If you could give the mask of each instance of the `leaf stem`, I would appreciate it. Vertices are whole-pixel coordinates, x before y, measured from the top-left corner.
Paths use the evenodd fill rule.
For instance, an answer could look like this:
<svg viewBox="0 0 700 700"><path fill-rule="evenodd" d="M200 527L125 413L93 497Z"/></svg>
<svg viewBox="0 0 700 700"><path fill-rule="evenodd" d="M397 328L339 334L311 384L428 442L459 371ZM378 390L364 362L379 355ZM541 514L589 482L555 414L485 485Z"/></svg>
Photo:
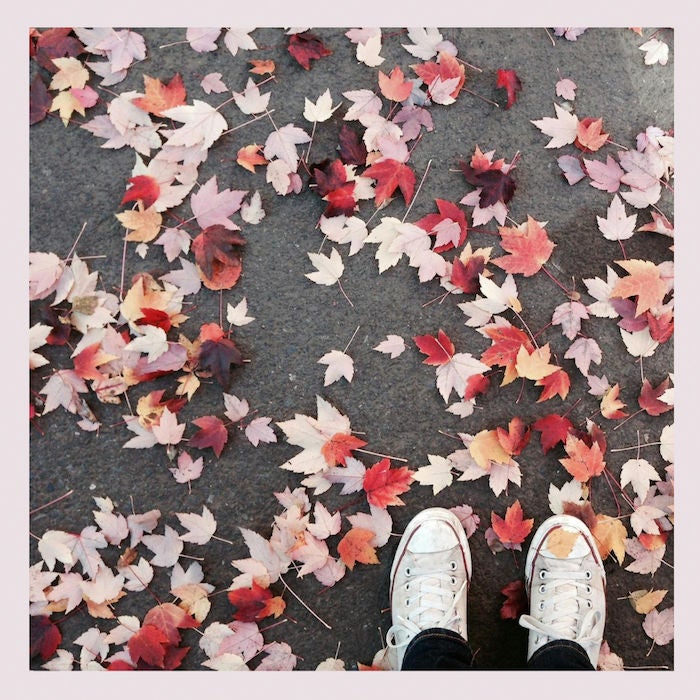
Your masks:
<svg viewBox="0 0 700 700"><path fill-rule="evenodd" d="M407 462L409 461L406 459L390 455L375 452L359 448L354 448L354 452L355 451L379 457L391 459L396 461Z"/></svg>
<svg viewBox="0 0 700 700"><path fill-rule="evenodd" d="M30 516L38 512L59 502L65 498L73 494L75 489L71 489L71 490L47 503L32 510L30 510L29 514Z"/></svg>
<svg viewBox="0 0 700 700"><path fill-rule="evenodd" d="M402 223L405 221L410 211L413 206L422 187L427 176L429 170L432 163L432 159L430 159L427 164L424 173L418 186L411 201L408 206L404 215L402 219Z"/></svg>
<svg viewBox="0 0 700 700"><path fill-rule="evenodd" d="M328 629L332 629L332 627L316 614L289 586L282 576L280 576L280 580L288 591L322 624Z"/></svg>

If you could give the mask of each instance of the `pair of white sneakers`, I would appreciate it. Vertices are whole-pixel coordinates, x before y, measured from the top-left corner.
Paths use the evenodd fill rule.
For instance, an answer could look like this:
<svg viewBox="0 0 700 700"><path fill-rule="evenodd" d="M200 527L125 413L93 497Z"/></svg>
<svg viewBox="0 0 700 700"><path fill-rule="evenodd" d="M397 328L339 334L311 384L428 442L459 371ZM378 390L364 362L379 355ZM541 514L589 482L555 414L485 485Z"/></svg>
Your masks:
<svg viewBox="0 0 700 700"><path fill-rule="evenodd" d="M526 559L525 577L530 613L520 617L519 624L529 630L527 659L548 642L558 639L572 640L585 648L592 665L596 669L603 636L606 612L605 593L606 578L601 558L591 532L582 520L568 515L554 515L543 522L533 536ZM401 668L406 647L419 632L431 628L450 629L467 640L467 596L472 574L471 554L466 534L457 516L446 508L429 508L420 512L411 520L401 538L392 565L390 577L390 594L392 625L387 634L385 666L396 671Z"/></svg>

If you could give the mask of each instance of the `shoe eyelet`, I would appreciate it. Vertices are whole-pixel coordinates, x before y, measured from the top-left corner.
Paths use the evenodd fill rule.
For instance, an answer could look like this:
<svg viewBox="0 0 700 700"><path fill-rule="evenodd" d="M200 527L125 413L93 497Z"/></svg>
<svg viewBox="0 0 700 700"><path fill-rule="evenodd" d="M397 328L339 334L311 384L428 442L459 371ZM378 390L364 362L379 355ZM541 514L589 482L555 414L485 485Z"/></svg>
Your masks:
<svg viewBox="0 0 700 700"><path fill-rule="evenodd" d="M449 565L451 570L453 571L457 569L457 562L455 561L450 561Z"/></svg>
<svg viewBox="0 0 700 700"><path fill-rule="evenodd" d="M589 600L587 600L587 604L588 608L592 608L592 602Z"/></svg>
<svg viewBox="0 0 700 700"><path fill-rule="evenodd" d="M452 586L456 585L457 581L455 577L453 575L451 578L450 576L450 582Z"/></svg>
<svg viewBox="0 0 700 700"><path fill-rule="evenodd" d="M589 580L592 578L592 574L591 571L587 570L585 572L585 577L588 581Z"/></svg>
<svg viewBox="0 0 700 700"><path fill-rule="evenodd" d="M405 570L405 574L406 576L410 576L411 572L410 571L410 567L406 567Z"/></svg>
<svg viewBox="0 0 700 700"><path fill-rule="evenodd" d="M544 605L545 607L544 601L540 601L539 605L538 606L539 610L544 610Z"/></svg>
<svg viewBox="0 0 700 700"><path fill-rule="evenodd" d="M547 571L545 569L541 569L539 573L539 578L543 580L545 579Z"/></svg>
<svg viewBox="0 0 700 700"><path fill-rule="evenodd" d="M405 601L405 606L408 607L410 606L410 600L407 598Z"/></svg>
<svg viewBox="0 0 700 700"><path fill-rule="evenodd" d="M405 584L405 589L406 591L410 591L410 584L408 583Z"/></svg>
<svg viewBox="0 0 700 700"><path fill-rule="evenodd" d="M592 589L590 585L587 585L586 588L586 593L588 594L592 593Z"/></svg>
<svg viewBox="0 0 700 700"><path fill-rule="evenodd" d="M543 593L542 594L546 592L546 586L547 585L543 584L539 586L539 593Z"/></svg>

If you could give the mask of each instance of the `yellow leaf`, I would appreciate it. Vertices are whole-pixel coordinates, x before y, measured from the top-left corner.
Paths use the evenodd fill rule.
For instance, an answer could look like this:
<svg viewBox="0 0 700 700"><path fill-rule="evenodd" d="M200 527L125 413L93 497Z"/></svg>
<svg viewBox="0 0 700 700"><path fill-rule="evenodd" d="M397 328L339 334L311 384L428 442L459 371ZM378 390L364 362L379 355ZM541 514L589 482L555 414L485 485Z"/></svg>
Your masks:
<svg viewBox="0 0 700 700"><path fill-rule="evenodd" d="M469 446L469 452L476 463L485 470L490 470L491 462L496 462L502 464L510 464L511 458L499 441L497 430L483 430L475 435Z"/></svg>
<svg viewBox="0 0 700 700"><path fill-rule="evenodd" d="M630 601L636 612L645 615L658 606L662 601L668 591L663 589L657 590L642 590L636 591L630 594Z"/></svg>
<svg viewBox="0 0 700 700"><path fill-rule="evenodd" d="M603 559L607 558L612 551L617 561L621 566L625 556L625 548L624 541L628 535L626 528L622 521L603 514L596 515L596 523L592 531L595 540L600 554Z"/></svg>
<svg viewBox="0 0 700 700"><path fill-rule="evenodd" d="M579 532L572 532L566 531L562 528L558 528L550 533L547 538L546 545L548 550L558 558L565 559L572 550L575 543L579 536Z"/></svg>
<svg viewBox="0 0 700 700"><path fill-rule="evenodd" d="M49 112L58 111L65 127L67 126L74 110L84 117L85 111L82 105L73 95L70 91L61 91L54 97Z"/></svg>
<svg viewBox="0 0 700 700"><path fill-rule="evenodd" d="M635 317L652 308L662 303L667 291L667 284L661 275L657 265L650 261L636 259L615 261L619 265L627 271L628 275L619 279L610 293L610 298L624 298L637 297Z"/></svg>
<svg viewBox="0 0 700 700"><path fill-rule="evenodd" d="M58 70L54 75L49 86L49 90L67 90L71 88L81 89L84 88L89 78L89 72L79 60L73 57L61 57L52 59Z"/></svg>
<svg viewBox="0 0 700 700"><path fill-rule="evenodd" d="M548 364L550 356L549 343L539 348L534 349L532 353L528 353L524 345L519 348L516 358L516 363L515 367L519 377L534 380L540 380L560 369L557 365Z"/></svg>
<svg viewBox="0 0 700 700"><path fill-rule="evenodd" d="M126 211L115 215L126 229L131 229L131 232L126 235L126 240L141 242L148 242L154 239L158 234L160 230L162 220L162 216L153 206L145 210L140 200L137 205L139 209Z"/></svg>
<svg viewBox="0 0 700 700"><path fill-rule="evenodd" d="M190 372L178 378L177 381L179 385L175 390L176 395L187 395L188 401L192 400L192 397L200 385L200 380L194 373Z"/></svg>

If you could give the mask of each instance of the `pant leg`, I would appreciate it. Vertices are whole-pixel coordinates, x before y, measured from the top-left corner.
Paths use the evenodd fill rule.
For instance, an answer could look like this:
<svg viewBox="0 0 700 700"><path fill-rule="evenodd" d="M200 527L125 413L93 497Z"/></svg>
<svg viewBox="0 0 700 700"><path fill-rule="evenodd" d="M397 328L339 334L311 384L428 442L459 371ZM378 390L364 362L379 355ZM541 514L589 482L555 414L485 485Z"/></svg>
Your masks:
<svg viewBox="0 0 700 700"><path fill-rule="evenodd" d="M527 664L529 670L595 670L586 652L582 646L571 640L560 639L549 642L533 653Z"/></svg>
<svg viewBox="0 0 700 700"><path fill-rule="evenodd" d="M466 640L455 631L438 628L431 628L422 631L411 640L405 652L401 670L466 670L472 667L472 652Z"/></svg>

